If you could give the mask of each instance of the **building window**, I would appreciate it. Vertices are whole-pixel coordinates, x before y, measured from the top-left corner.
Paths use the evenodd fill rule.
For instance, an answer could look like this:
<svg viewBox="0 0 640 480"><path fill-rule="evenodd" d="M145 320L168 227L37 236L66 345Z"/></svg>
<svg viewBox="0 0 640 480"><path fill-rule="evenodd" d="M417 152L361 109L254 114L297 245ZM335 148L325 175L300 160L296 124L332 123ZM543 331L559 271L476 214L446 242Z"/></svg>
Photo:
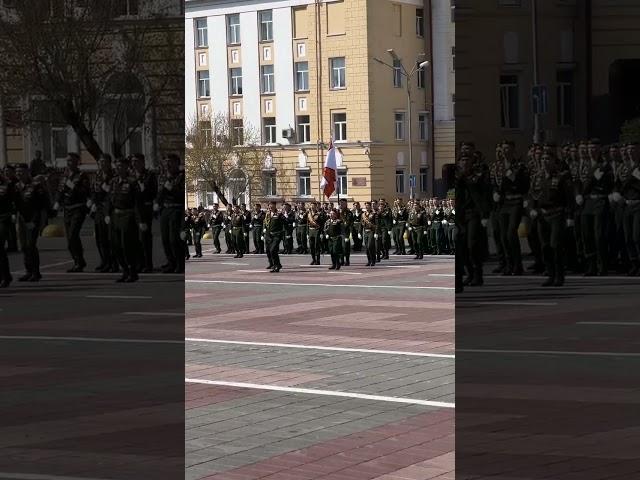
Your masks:
<svg viewBox="0 0 640 480"><path fill-rule="evenodd" d="M428 131L429 133L428 124L428 118L427 114L418 114L418 117L419 137L420 141L427 141L428 139Z"/></svg>
<svg viewBox="0 0 640 480"><path fill-rule="evenodd" d="M420 37L424 37L424 10L422 9L416 9L416 35Z"/></svg>
<svg viewBox="0 0 640 480"><path fill-rule="evenodd" d="M405 113L401 112L395 112L395 139L400 141L405 140Z"/></svg>
<svg viewBox="0 0 640 480"><path fill-rule="evenodd" d="M207 19L205 18L195 19L196 31L196 47L208 47L208 34Z"/></svg>
<svg viewBox="0 0 640 480"><path fill-rule="evenodd" d="M337 195L342 196L348 196L348 177L346 169L338 169L337 176L336 191Z"/></svg>
<svg viewBox="0 0 640 480"><path fill-rule="evenodd" d="M211 122L207 121L201 121L200 124L200 128L204 142L206 147L211 146L212 132L212 127Z"/></svg>
<svg viewBox="0 0 640 480"><path fill-rule="evenodd" d="M330 59L331 67L331 88L333 89L346 88L346 72L345 57L338 57Z"/></svg>
<svg viewBox="0 0 640 480"><path fill-rule="evenodd" d="M517 129L520 125L519 118L520 114L519 103L519 83L517 75L500 75L500 93L501 115L501 127L505 129Z"/></svg>
<svg viewBox="0 0 640 480"><path fill-rule="evenodd" d="M399 88L403 87L402 86L402 69L400 60L394 59L393 66L393 83L394 87Z"/></svg>
<svg viewBox="0 0 640 480"><path fill-rule="evenodd" d="M557 74L557 121L559 126L572 126L574 123L574 89L573 72L569 71L559 71Z"/></svg>
<svg viewBox="0 0 640 480"><path fill-rule="evenodd" d="M65 127L53 127L51 130L51 150L54 154L54 158L57 160L66 158L68 151L67 135L67 131Z"/></svg>
<svg viewBox="0 0 640 480"><path fill-rule="evenodd" d="M264 195L268 197L272 197L277 195L277 191L276 186L277 188L276 176L275 172L265 172L263 175L263 191Z"/></svg>
<svg viewBox="0 0 640 480"><path fill-rule="evenodd" d="M428 188L427 178L427 173L428 169L425 167L421 167L419 171L420 183L420 190L423 192L427 192Z"/></svg>
<svg viewBox="0 0 640 480"><path fill-rule="evenodd" d="M240 18L239 14L232 14L227 16L227 38L228 44L238 44L241 42L240 29Z"/></svg>
<svg viewBox="0 0 640 480"><path fill-rule="evenodd" d="M261 67L261 89L263 94L270 94L275 92L274 65L265 65Z"/></svg>
<svg viewBox="0 0 640 480"><path fill-rule="evenodd" d="M311 195L311 180L309 171L298 171L298 195L302 197L306 197Z"/></svg>
<svg viewBox="0 0 640 480"><path fill-rule="evenodd" d="M426 82L426 72L424 68L419 68L419 63L421 62L418 62L416 73L417 73L417 84L418 88L425 88Z"/></svg>
<svg viewBox="0 0 640 480"><path fill-rule="evenodd" d="M333 113L333 129L334 141L347 141L347 128L346 113Z"/></svg>
<svg viewBox="0 0 640 480"><path fill-rule="evenodd" d="M260 41L273 41L273 27L272 10L267 10L259 12L260 34Z"/></svg>
<svg viewBox="0 0 640 480"><path fill-rule="evenodd" d="M308 62L298 62L295 64L296 82L296 91L309 91L309 71Z"/></svg>
<svg viewBox="0 0 640 480"><path fill-rule="evenodd" d="M139 11L138 4L138 0L121 0L115 5L116 16L129 16L138 15ZM57 3L64 4L64 2L52 2L52 4Z"/></svg>
<svg viewBox="0 0 640 480"><path fill-rule="evenodd" d="M395 175L396 179L396 193L401 194L405 193L405 173L403 169L396 169Z"/></svg>
<svg viewBox="0 0 640 480"><path fill-rule="evenodd" d="M263 143L266 144L272 144L276 143L276 122L275 118L263 118L263 136L264 134Z"/></svg>
<svg viewBox="0 0 640 480"><path fill-rule="evenodd" d="M242 68L231 68L230 71L230 90L231 95L242 95Z"/></svg>
<svg viewBox="0 0 640 480"><path fill-rule="evenodd" d="M209 71L197 71L198 81L198 97L210 97L210 82Z"/></svg>
<svg viewBox="0 0 640 480"><path fill-rule="evenodd" d="M235 119L231 120L231 132L234 145L240 145L244 144L244 132L243 123L242 119Z"/></svg>
<svg viewBox="0 0 640 480"><path fill-rule="evenodd" d="M302 116L297 116L297 125L298 143L308 143L311 141L310 130L310 115L306 115Z"/></svg>

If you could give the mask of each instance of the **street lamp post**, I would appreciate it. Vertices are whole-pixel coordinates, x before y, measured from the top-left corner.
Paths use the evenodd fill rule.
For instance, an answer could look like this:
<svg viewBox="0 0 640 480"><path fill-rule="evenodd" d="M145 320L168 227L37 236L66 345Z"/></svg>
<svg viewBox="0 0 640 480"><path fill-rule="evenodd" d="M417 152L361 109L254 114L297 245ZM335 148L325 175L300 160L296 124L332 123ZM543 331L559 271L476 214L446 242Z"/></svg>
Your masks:
<svg viewBox="0 0 640 480"><path fill-rule="evenodd" d="M412 110L411 87L411 80L415 74L431 64L428 60L418 63L418 60L426 54L419 54L414 66L409 72L392 48L387 50L393 60L399 63L401 69L400 73L405 77L406 81L407 104L408 124L409 158L410 195L411 200L415 198L414 189L415 188L411 178L413 174L413 159L412 124ZM395 71L396 67L374 57L373 59L377 62L390 68Z"/></svg>

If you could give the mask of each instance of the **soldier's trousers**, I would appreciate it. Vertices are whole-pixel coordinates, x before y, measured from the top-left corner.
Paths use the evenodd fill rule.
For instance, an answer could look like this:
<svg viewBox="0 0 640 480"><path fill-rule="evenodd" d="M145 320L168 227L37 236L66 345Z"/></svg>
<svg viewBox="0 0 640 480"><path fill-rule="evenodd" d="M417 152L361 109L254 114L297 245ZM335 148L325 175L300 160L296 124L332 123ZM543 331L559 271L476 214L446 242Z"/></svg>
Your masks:
<svg viewBox="0 0 640 480"><path fill-rule="evenodd" d="M352 234L353 246L354 251L358 252L362 250L363 241L362 236L362 227L361 222L354 222L351 234Z"/></svg>
<svg viewBox="0 0 640 480"><path fill-rule="evenodd" d="M235 253L235 247L231 228L225 228L224 232L225 236L225 242L227 246L227 253Z"/></svg>
<svg viewBox="0 0 640 480"><path fill-rule="evenodd" d="M37 244L40 232L40 224L37 222L24 222L21 218L20 225L20 243L22 250L24 261L25 271L30 274L40 274L40 259Z"/></svg>
<svg viewBox="0 0 640 480"><path fill-rule="evenodd" d="M253 241L256 253L261 254L265 253L264 250L263 229L263 225L259 224L255 224L252 233Z"/></svg>
<svg viewBox="0 0 640 480"><path fill-rule="evenodd" d="M340 235L336 237L330 237L328 240L329 252L331 256L332 264L333 266L337 266L340 264L343 254L343 248L342 250L343 243L343 239Z"/></svg>
<svg viewBox="0 0 640 480"><path fill-rule="evenodd" d="M538 230L543 257L548 276L552 278L563 280L565 275L564 254L564 240L565 236L566 220L563 213L558 213L551 216L545 216L538 224Z"/></svg>
<svg viewBox="0 0 640 480"><path fill-rule="evenodd" d="M202 244L201 242L204 231L194 229L193 232L193 238L195 250L195 254L198 256L202 256Z"/></svg>
<svg viewBox="0 0 640 480"><path fill-rule="evenodd" d="M411 226L411 233L413 237L414 248L415 252L414 252L416 256L421 257L424 255L424 242L423 244L424 238L424 229L427 227L415 226Z"/></svg>
<svg viewBox="0 0 640 480"><path fill-rule="evenodd" d="M393 227L392 231L395 248L398 254L406 254L405 248L404 233L405 226L405 222L397 222Z"/></svg>
<svg viewBox="0 0 640 480"><path fill-rule="evenodd" d="M139 250L141 254L141 258L137 262L138 266L148 270L153 270L153 236L152 232L153 222L153 211L151 207L145 206L142 211L140 220L138 222L146 225L146 231L142 231L138 229L138 238L140 245Z"/></svg>
<svg viewBox="0 0 640 480"><path fill-rule="evenodd" d="M591 273L596 273L596 266L598 273L606 273L608 264L607 259L607 240L606 236L607 218L607 214L609 213L608 202L606 198L600 198L596 199L586 198L581 218L581 223L583 238L585 260L587 263L587 270Z"/></svg>
<svg viewBox="0 0 640 480"><path fill-rule="evenodd" d="M449 250L449 254L454 255L456 254L457 241L456 243L458 229L455 223L449 223L447 231L447 235Z"/></svg>
<svg viewBox="0 0 640 480"><path fill-rule="evenodd" d="M12 223L9 214L4 216L0 216L0 282L11 279L8 257L6 249Z"/></svg>
<svg viewBox="0 0 640 480"><path fill-rule="evenodd" d="M640 258L640 201L637 201L638 203L626 205L624 215L624 225L625 241L629 259L634 262L637 262Z"/></svg>
<svg viewBox="0 0 640 480"><path fill-rule="evenodd" d="M443 251L444 247L444 240L443 227L440 221L432 223L430 231L430 236L431 246L432 253L439 254Z"/></svg>
<svg viewBox="0 0 640 480"><path fill-rule="evenodd" d="M83 247L80 236L80 232L86 216L85 208L82 206L67 210L64 211L64 222L68 248L75 265L83 268L86 264L83 254Z"/></svg>
<svg viewBox="0 0 640 480"><path fill-rule="evenodd" d="M322 247L320 241L320 233L318 229L314 228L309 228L309 242L310 252L313 260L319 263L320 261L321 251Z"/></svg>
<svg viewBox="0 0 640 480"><path fill-rule="evenodd" d="M99 206L94 217L94 233L96 242L96 246L100 257L100 267L110 267L114 266L115 259L114 259L112 254L113 250L110 239L111 227L105 223L105 215L101 205Z"/></svg>
<svg viewBox="0 0 640 480"><path fill-rule="evenodd" d="M491 228L496 250L496 254L498 259L499 265L503 267L506 265L506 259L505 250L503 246L502 233L500 223L500 216L498 211L495 210L491 212L490 219Z"/></svg>
<svg viewBox="0 0 640 480"><path fill-rule="evenodd" d="M280 261L279 253L280 243L282 239L282 234L276 234L274 235L270 235L268 248L270 263L275 267L282 268L282 265Z"/></svg>
<svg viewBox="0 0 640 480"><path fill-rule="evenodd" d="M624 205L617 203L612 205L609 226L609 247L608 258L614 262L618 260L624 263L628 262L627 252L625 246L624 223Z"/></svg>
<svg viewBox="0 0 640 480"><path fill-rule="evenodd" d="M507 204L503 205L500 211L500 228L502 236L502 241L506 256L507 264L506 268L508 272L522 272L522 265L520 241L518 234L518 230L522 217L523 211L522 202L515 204Z"/></svg>
<svg viewBox="0 0 640 480"><path fill-rule="evenodd" d="M579 264L584 260L584 246L582 228L582 213L583 209L580 205L574 212L574 238L576 246L576 254Z"/></svg>
<svg viewBox="0 0 640 480"><path fill-rule="evenodd" d="M11 221L8 228L8 235L6 240L7 244L7 251L14 252L18 250L18 238L16 224Z"/></svg>
<svg viewBox="0 0 640 480"><path fill-rule="evenodd" d="M165 255L168 263L168 267L174 270L178 273L184 272L184 266L185 258L184 251L187 243L181 239L181 233L184 232L184 215L180 208L164 208L161 213L160 218L160 225L162 242Z"/></svg>
<svg viewBox="0 0 640 480"><path fill-rule="evenodd" d="M383 249L385 256L389 256L389 251L391 248L391 231L390 229L386 227L382 229L382 243Z"/></svg>
<svg viewBox="0 0 640 480"><path fill-rule="evenodd" d="M232 234L233 242L235 246L235 253L241 256L245 253L244 250L245 243L244 234L244 229L241 227L232 227Z"/></svg>
<svg viewBox="0 0 640 480"><path fill-rule="evenodd" d="M377 259L376 252L376 243L375 232L371 230L366 230L365 228L363 237L364 237L363 241L363 245L366 251L368 263L372 265L376 263Z"/></svg>
<svg viewBox="0 0 640 480"><path fill-rule="evenodd" d="M343 262L350 262L351 245L351 241L349 237L348 233L341 237L341 246L340 251L341 249L340 257Z"/></svg>
<svg viewBox="0 0 640 480"><path fill-rule="evenodd" d="M482 279L483 271L482 273L483 265L486 231L482 226L480 216L476 215L472 215L465 222L463 226L463 233L462 238L464 247L463 251L464 264L467 268L471 277L478 279Z"/></svg>
<svg viewBox="0 0 640 480"><path fill-rule="evenodd" d="M308 244L308 240L309 228L307 224L298 225L297 230L299 232L300 238L298 241L298 245L301 249L301 253L306 254L309 249Z"/></svg>
<svg viewBox="0 0 640 480"><path fill-rule="evenodd" d="M530 223L528 235L527 239L529 244L530 249L534 257L535 264L540 265L544 262L540 232L540 224L545 221L538 216L530 219Z"/></svg>
<svg viewBox="0 0 640 480"><path fill-rule="evenodd" d="M288 228L285 232L285 237L283 241L284 254L285 253L289 254L293 253L293 230L288 230Z"/></svg>
<svg viewBox="0 0 640 480"><path fill-rule="evenodd" d="M246 228L243 230L244 236L243 234L244 244L244 248L243 253L247 255L250 251L250 229Z"/></svg>
<svg viewBox="0 0 640 480"><path fill-rule="evenodd" d="M137 255L138 226L136 220L135 211L133 209L113 212L113 246L115 255L118 262L125 274L136 272L136 253Z"/></svg>
<svg viewBox="0 0 640 480"><path fill-rule="evenodd" d="M215 226L213 226L212 229L213 245L217 253L221 251L220 238L219 238L221 233L222 227L219 225Z"/></svg>

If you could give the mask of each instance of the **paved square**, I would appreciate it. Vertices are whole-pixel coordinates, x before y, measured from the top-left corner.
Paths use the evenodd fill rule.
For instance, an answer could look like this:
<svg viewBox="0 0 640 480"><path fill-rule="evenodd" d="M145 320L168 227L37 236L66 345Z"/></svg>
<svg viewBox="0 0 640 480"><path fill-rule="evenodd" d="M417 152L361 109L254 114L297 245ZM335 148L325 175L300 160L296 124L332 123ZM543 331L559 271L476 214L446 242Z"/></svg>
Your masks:
<svg viewBox="0 0 640 480"><path fill-rule="evenodd" d="M237 260L230 256L205 254L205 258L189 261L186 282L186 478L228 480L312 480L418 480L454 478L454 317L453 258L429 257L420 263L408 257L395 257L373 268L365 267L365 256L352 256L352 266L336 272L326 270L328 266L309 266L309 257L297 255L281 256L285 269L276 275L267 271L264 256L249 255Z"/></svg>

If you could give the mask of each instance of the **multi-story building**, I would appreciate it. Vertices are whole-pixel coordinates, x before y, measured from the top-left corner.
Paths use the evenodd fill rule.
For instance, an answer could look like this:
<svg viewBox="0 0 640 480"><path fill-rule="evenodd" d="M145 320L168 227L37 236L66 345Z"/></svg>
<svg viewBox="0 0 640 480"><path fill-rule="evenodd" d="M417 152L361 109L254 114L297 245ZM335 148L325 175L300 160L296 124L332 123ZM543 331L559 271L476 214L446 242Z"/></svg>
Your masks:
<svg viewBox="0 0 640 480"><path fill-rule="evenodd" d="M92 36L90 25L86 38L102 39L102 45L112 47L109 51L101 47L95 58L86 57L87 61L99 63L98 54L107 55L109 68L113 70L113 76L98 79L93 87L100 91L106 84L115 86L95 94L105 96L97 102L88 92L83 99L102 105L97 118L86 119L86 125L92 128L91 134L103 152L113 154L114 143L118 143L119 154L145 153L149 166L155 166L163 155L172 152L181 154L184 150L184 99L182 86L183 70L183 5L181 0L156 0L152 2L127 0L117 3L117 8L109 13L108 23L95 28L101 32ZM20 90L20 84L10 88L21 92L8 98L0 96L0 167L6 163L29 162L38 150L49 166L63 167L68 152L80 152L82 170L95 171L97 163L81 140L79 135L53 104L53 98ZM40 4L48 5L49 11L42 12L42 23L64 29L84 18L91 18L90 5L80 0L54 0ZM120 39L123 34L136 41L141 57L135 65L120 66ZM24 21L16 11L17 2L0 1L0 22ZM11 42L4 41L0 30L0 57L2 48L10 48ZM68 88L75 79L68 79L63 88ZM113 108L106 103L107 97L111 98ZM83 97L79 94L74 101ZM0 87L0 92L8 91Z"/></svg>
<svg viewBox="0 0 640 480"><path fill-rule="evenodd" d="M336 145L338 156L338 194L351 200L401 197L408 198L415 178L414 195L419 198L444 192L441 183L441 160L434 156L434 76L446 85L452 85L451 47L446 47L447 55L432 56L433 19L442 17L440 10L424 0L186 0L186 122L206 120L221 114L229 117L232 128L259 131L261 148L264 152L264 164L260 173L246 172L250 186L241 200L245 202L322 199L320 184L324 159L331 141ZM435 97L435 117L444 127L441 136L453 146L451 131L453 116L450 94ZM190 206L218 201L214 195L204 189L189 198ZM450 15L447 2L447 23L439 21L437 33L452 42ZM407 100L407 78L401 74L400 61L408 71L416 71L409 79L411 103ZM430 65L418 68L426 60Z"/></svg>
<svg viewBox="0 0 640 480"><path fill-rule="evenodd" d="M473 140L485 154L492 155L496 142L506 138L515 141L521 153L534 139L535 117L534 113L533 88L536 84L546 88L546 106L538 116L539 140L560 143L586 137L597 136L605 142L617 141L623 122L640 116L640 92L637 87L640 73L640 3L631 1L579 0L495 0L483 2L459 0L455 6L457 27L456 128L457 140Z"/></svg>

